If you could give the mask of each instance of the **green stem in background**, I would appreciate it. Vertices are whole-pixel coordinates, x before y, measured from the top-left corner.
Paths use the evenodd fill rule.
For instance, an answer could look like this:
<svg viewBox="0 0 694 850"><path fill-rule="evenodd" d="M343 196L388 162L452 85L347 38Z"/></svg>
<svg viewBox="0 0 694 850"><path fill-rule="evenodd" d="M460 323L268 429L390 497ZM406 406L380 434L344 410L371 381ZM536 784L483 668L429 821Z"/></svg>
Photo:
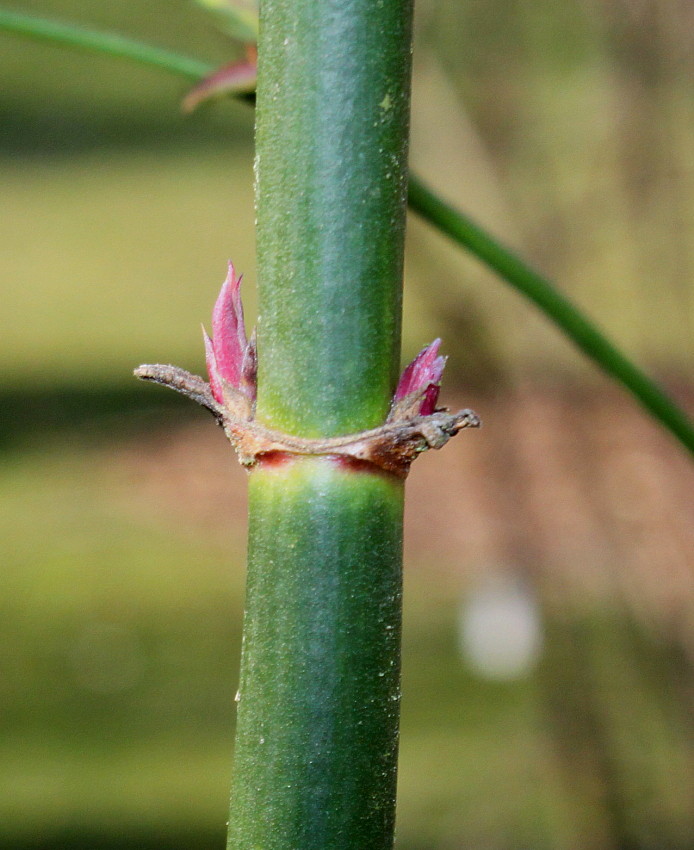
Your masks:
<svg viewBox="0 0 694 850"><path fill-rule="evenodd" d="M648 411L676 437L694 454L694 426L683 411L652 381L643 373L613 344L548 280L536 272L466 216L439 198L418 179L411 175L409 187L409 204L412 209L487 265L536 305L590 358L634 395Z"/></svg>
<svg viewBox="0 0 694 850"><path fill-rule="evenodd" d="M568 335L582 351L633 394L640 403L689 450L694 453L694 425L683 411L596 328L591 321L554 288L553 284L534 271L463 214L441 200L411 175L409 202L414 210L492 268L527 297L531 299L548 318ZM76 47L123 57L198 80L214 70L212 66L187 57L117 36L5 10L0 10L0 29Z"/></svg>
<svg viewBox="0 0 694 850"><path fill-rule="evenodd" d="M293 435L324 437L357 431L383 423L393 391L398 367L406 197L411 27L411 0L263 0L260 28L256 125L256 189L259 305L259 368L257 416L262 423ZM250 474L248 591L228 841L229 850L390 850L393 844L399 703L403 483L393 476L329 458L297 457L276 463L261 462Z"/></svg>
<svg viewBox="0 0 694 850"><path fill-rule="evenodd" d="M0 30L13 33L35 39L78 49L117 57L160 68L196 81L211 73L215 68L207 63L113 33L96 30L64 22L43 18L6 9L0 9Z"/></svg>

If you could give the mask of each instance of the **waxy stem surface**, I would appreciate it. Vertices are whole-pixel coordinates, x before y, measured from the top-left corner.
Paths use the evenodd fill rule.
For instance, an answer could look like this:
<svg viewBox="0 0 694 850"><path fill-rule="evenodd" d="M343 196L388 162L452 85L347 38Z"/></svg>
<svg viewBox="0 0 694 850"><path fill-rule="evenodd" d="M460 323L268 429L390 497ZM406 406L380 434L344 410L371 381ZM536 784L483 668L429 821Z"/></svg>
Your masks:
<svg viewBox="0 0 694 850"><path fill-rule="evenodd" d="M258 327L259 369L258 419L273 429L305 437L336 436L378 426L385 420L399 369L402 278L406 200L412 3L408 0L320 0L267 0L261 5L256 118L256 184L259 314Z"/></svg>
<svg viewBox="0 0 694 850"><path fill-rule="evenodd" d="M384 473L350 469L329 458L301 458L256 466L250 475L249 505L250 519L247 610L245 624L228 850L296 850L388 850L393 840L399 706L403 481Z"/></svg>
<svg viewBox="0 0 694 850"><path fill-rule="evenodd" d="M256 190L259 309L256 420L260 426L288 436L323 440L376 428L386 422L396 384L399 363L403 254L406 199L412 0L263 0L260 9L256 127ZM248 595L228 843L230 850L388 850L393 844L397 751L403 484L397 477L328 457L300 456L273 465L266 457L250 471Z"/></svg>

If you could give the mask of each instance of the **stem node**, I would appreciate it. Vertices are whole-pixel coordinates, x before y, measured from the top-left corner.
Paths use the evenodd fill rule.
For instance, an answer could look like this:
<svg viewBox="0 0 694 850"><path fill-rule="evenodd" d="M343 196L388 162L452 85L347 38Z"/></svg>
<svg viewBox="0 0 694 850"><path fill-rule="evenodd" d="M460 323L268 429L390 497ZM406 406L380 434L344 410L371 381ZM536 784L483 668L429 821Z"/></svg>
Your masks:
<svg viewBox="0 0 694 850"><path fill-rule="evenodd" d="M208 384L202 378L175 367L156 364L139 366L135 371L136 377L169 387L185 395L210 410L224 430L237 453L242 465L250 469L260 462L276 465L288 456L327 456L349 462L355 462L372 466L401 478L405 478L414 459L428 449L440 449L462 429L480 427L480 419L474 411L466 408L454 414L443 409L428 415L398 416L391 417L381 426L352 434L324 439L303 438L264 427L253 419L239 417L236 411L216 401Z"/></svg>

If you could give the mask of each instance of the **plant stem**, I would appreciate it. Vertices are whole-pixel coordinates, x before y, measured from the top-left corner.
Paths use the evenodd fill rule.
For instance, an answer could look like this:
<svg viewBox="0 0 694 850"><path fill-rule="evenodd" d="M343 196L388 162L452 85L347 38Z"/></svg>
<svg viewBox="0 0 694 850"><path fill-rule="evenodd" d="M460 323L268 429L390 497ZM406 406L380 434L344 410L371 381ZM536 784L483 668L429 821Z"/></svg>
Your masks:
<svg viewBox="0 0 694 850"><path fill-rule="evenodd" d="M558 291L552 283L533 270L465 215L446 204L411 174L409 205L424 218L484 262L528 298L588 356L607 373L620 383L666 428L690 451L694 454L694 426L686 413L599 331L595 325ZM198 80L206 76L214 70L212 66L194 59L114 35L0 9L0 29L83 49L115 55Z"/></svg>
<svg viewBox="0 0 694 850"><path fill-rule="evenodd" d="M0 30L9 32L35 39L125 59L160 68L196 81L212 72L215 68L207 63L113 33L96 30L68 23L21 13L6 9L0 9Z"/></svg>
<svg viewBox="0 0 694 850"><path fill-rule="evenodd" d="M393 478L341 469L324 459L307 459L280 467L259 469L250 476L248 587L228 847L239 850L261 847L265 850L351 850L391 848L393 839L400 682L402 484Z"/></svg>
<svg viewBox="0 0 694 850"><path fill-rule="evenodd" d="M411 175L409 187L409 206L432 224L485 263L536 305L591 359L632 393L641 404L694 454L694 426L687 416L659 387L642 372L574 305L548 280L536 272L464 214L440 199L420 181Z"/></svg>
<svg viewBox="0 0 694 850"><path fill-rule="evenodd" d="M265 3L259 47L256 151L260 320L258 330L262 351L258 416L277 428L306 436L329 436L375 426L385 419L399 364L401 295L406 191L410 36L407 22L410 0L329 0L317 4L302 0L269 0Z"/></svg>
<svg viewBox="0 0 694 850"><path fill-rule="evenodd" d="M257 416L265 425L301 436L327 437L373 427L384 420L393 391L399 357L409 98L411 0L322 0L265 0L261 13L258 74L256 174L260 364ZM403 485L395 477L323 458L297 457L276 464L262 463L251 473L249 513L249 580L228 847L237 850L390 850L393 840L398 725Z"/></svg>

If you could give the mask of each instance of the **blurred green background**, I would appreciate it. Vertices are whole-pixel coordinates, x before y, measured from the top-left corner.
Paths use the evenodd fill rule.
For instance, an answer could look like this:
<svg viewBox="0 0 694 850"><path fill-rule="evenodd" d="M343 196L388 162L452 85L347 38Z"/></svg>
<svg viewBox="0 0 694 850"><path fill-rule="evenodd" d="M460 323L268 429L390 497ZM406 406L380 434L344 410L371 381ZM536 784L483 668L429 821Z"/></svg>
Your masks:
<svg viewBox="0 0 694 850"><path fill-rule="evenodd" d="M170 362L203 371L199 321L207 321L229 257L244 274L248 320L255 314L251 109L227 100L184 117L179 108L187 84L158 71L0 35L0 361L0 526L0 848L208 849L224 845L243 596L245 481L221 433L193 405L129 377L140 362ZM408 488L403 724L398 839L399 850L459 850L694 848L694 472L684 452L590 367L520 298L418 220L408 234L404 356L440 334L450 358L444 403L476 406L486 427L416 465ZM422 176L551 276L691 411L694 308L694 6L687 0L578 0L574 3L424 0L418 5L412 164ZM15 8L111 28L221 65L235 49L192 1L35 0Z"/></svg>

